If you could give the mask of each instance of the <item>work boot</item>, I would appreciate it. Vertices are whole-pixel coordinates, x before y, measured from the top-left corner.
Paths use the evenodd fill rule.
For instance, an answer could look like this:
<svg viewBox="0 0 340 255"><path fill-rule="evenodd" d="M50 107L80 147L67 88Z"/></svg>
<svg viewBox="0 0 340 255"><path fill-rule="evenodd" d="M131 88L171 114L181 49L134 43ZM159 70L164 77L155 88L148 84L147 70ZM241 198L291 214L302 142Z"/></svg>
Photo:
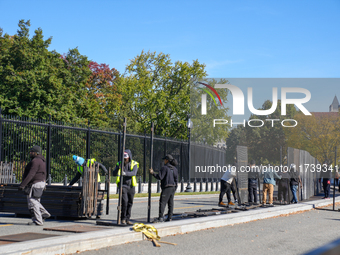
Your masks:
<svg viewBox="0 0 340 255"><path fill-rule="evenodd" d="M164 221L168 222L172 221L172 218L169 218L169 217Z"/></svg>
<svg viewBox="0 0 340 255"><path fill-rule="evenodd" d="M127 220L127 224L129 225L133 225L133 223L129 220Z"/></svg>
<svg viewBox="0 0 340 255"><path fill-rule="evenodd" d="M230 201L228 204L229 205L236 205L234 203Z"/></svg>
<svg viewBox="0 0 340 255"><path fill-rule="evenodd" d="M153 222L153 223L157 223L164 222L164 221L163 217L157 217L159 218L155 218Z"/></svg>
<svg viewBox="0 0 340 255"><path fill-rule="evenodd" d="M46 221L44 220L51 217L51 215L49 213L47 214L43 214L42 217L43 221Z"/></svg>
<svg viewBox="0 0 340 255"><path fill-rule="evenodd" d="M218 202L220 203L217 205L222 206L226 206L226 204L222 202Z"/></svg>
<svg viewBox="0 0 340 255"><path fill-rule="evenodd" d="M121 223L121 225L126 225L126 220L122 220Z"/></svg>

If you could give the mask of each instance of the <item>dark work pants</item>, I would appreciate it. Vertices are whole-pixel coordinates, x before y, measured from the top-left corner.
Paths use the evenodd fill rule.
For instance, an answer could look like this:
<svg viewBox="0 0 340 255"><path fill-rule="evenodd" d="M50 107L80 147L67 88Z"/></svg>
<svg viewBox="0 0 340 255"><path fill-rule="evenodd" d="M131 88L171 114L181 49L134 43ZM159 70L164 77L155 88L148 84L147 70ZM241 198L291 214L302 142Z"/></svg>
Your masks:
<svg viewBox="0 0 340 255"><path fill-rule="evenodd" d="M323 187L325 196L327 199L330 195L330 184L326 183L329 181L328 177L327 179L323 179Z"/></svg>
<svg viewBox="0 0 340 255"><path fill-rule="evenodd" d="M231 201L230 195L231 187L233 185L231 185L225 181L223 180L221 180L221 189L219 199L219 203L222 202L223 202L223 196L226 194L227 195L228 203Z"/></svg>
<svg viewBox="0 0 340 255"><path fill-rule="evenodd" d="M235 202L237 199L237 191L235 185L236 187L236 180L234 180L230 186L231 191L232 191Z"/></svg>
<svg viewBox="0 0 340 255"><path fill-rule="evenodd" d="M282 179L284 180L280 180L278 187L278 199L279 201L283 200L284 201L288 201L288 190L289 192L288 184L288 180L286 179Z"/></svg>
<svg viewBox="0 0 340 255"><path fill-rule="evenodd" d="M253 202L257 203L257 184L248 184L248 194L249 194L248 198L248 202ZM254 201L253 199L254 197Z"/></svg>
<svg viewBox="0 0 340 255"><path fill-rule="evenodd" d="M123 185L122 192L122 205L121 220L129 220L131 216L131 210L132 208L135 191L135 187L130 187Z"/></svg>
<svg viewBox="0 0 340 255"><path fill-rule="evenodd" d="M159 218L162 218L165 210L166 204L168 204L168 219L171 219L173 215L174 196L176 189L176 187L174 186L168 186L170 187L165 187L162 191L160 196L159 209Z"/></svg>

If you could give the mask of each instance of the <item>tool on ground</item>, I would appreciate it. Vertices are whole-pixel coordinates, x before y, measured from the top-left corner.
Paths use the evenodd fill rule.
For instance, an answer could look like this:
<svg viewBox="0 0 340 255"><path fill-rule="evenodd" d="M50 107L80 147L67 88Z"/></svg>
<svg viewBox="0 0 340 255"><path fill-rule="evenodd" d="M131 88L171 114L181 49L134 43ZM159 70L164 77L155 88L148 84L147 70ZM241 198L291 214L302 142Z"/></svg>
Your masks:
<svg viewBox="0 0 340 255"><path fill-rule="evenodd" d="M138 232L142 232L148 239L149 240L153 242L156 247L160 247L159 243L171 244L172 245L177 245L176 243L172 243L163 241L160 241L160 237L157 230L154 226L150 225L146 225L142 223L135 223L132 228L134 231Z"/></svg>

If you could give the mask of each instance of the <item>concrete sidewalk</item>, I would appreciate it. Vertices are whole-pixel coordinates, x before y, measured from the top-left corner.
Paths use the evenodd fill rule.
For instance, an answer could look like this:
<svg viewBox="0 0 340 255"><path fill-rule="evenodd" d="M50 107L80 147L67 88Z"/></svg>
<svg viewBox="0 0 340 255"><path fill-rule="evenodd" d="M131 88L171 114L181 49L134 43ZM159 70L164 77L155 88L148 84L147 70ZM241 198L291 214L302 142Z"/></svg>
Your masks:
<svg viewBox="0 0 340 255"><path fill-rule="evenodd" d="M88 250L92 250L121 244L143 240L142 234L134 231L127 227L112 227L112 229L76 234L70 234L47 238L4 245L0 246L0 254L69 254ZM195 218L186 219L170 222L153 224L157 229L160 236L163 237L168 235L181 234L211 228L225 226L279 216L284 216L289 214L301 212L313 209L313 208L327 206L332 204L333 200L321 200L316 200L283 206L279 206L266 208L260 208L242 212ZM336 197L336 202L340 202L340 197Z"/></svg>

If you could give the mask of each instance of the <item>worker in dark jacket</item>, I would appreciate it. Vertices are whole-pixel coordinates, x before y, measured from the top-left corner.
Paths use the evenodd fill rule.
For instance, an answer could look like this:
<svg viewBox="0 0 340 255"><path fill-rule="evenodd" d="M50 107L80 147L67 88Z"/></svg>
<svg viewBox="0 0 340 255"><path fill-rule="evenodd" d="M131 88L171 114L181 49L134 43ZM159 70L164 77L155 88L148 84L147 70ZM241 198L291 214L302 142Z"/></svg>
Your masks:
<svg viewBox="0 0 340 255"><path fill-rule="evenodd" d="M164 222L163 214L167 203L168 205L168 218L164 221L171 221L173 215L174 195L177 188L178 180L178 171L176 167L177 161L169 154L162 158L164 161L164 166L160 169L158 174L155 174L152 168L149 171L156 179L161 180L161 187L162 191L160 196L159 211L159 217L154 220L154 222Z"/></svg>
<svg viewBox="0 0 340 255"><path fill-rule="evenodd" d="M330 199L330 182L332 175L331 171L328 168L328 161L324 161L320 175L320 180L319 180L320 182L322 177L323 182L322 180L323 185L324 195L323 199Z"/></svg>
<svg viewBox="0 0 340 255"><path fill-rule="evenodd" d="M248 175L248 192L249 194L248 199L248 203L250 204L255 203L253 204L257 204L257 191L259 175L259 172L255 165L255 161L253 160L251 160Z"/></svg>
<svg viewBox="0 0 340 255"><path fill-rule="evenodd" d="M131 216L131 212L135 193L135 188L137 185L136 175L139 167L139 163L133 160L131 151L127 149L124 152L124 165L122 174L123 178L123 182L121 184L120 178L121 172L120 166L120 162L118 162L113 172L113 176L117 176L116 183L118 188L122 185L122 195L121 216L121 224L125 225L127 224L131 225L133 224L130 220Z"/></svg>
<svg viewBox="0 0 340 255"><path fill-rule="evenodd" d="M33 146L30 151L30 157L32 160L26 165L25 169L22 182L19 187L19 190L25 190L25 194L27 195L28 208L33 221L27 224L31 225L43 225L43 220L51 216L48 211L44 208L40 202L41 197L45 188L46 182L46 165L45 158L41 154L41 146Z"/></svg>
<svg viewBox="0 0 340 255"><path fill-rule="evenodd" d="M290 170L290 186L293 197L291 201L291 203L298 203L298 195L297 197L298 186L300 183L300 187L302 190L302 182L299 174L299 170L297 169L295 164L291 164L290 167L289 172Z"/></svg>

